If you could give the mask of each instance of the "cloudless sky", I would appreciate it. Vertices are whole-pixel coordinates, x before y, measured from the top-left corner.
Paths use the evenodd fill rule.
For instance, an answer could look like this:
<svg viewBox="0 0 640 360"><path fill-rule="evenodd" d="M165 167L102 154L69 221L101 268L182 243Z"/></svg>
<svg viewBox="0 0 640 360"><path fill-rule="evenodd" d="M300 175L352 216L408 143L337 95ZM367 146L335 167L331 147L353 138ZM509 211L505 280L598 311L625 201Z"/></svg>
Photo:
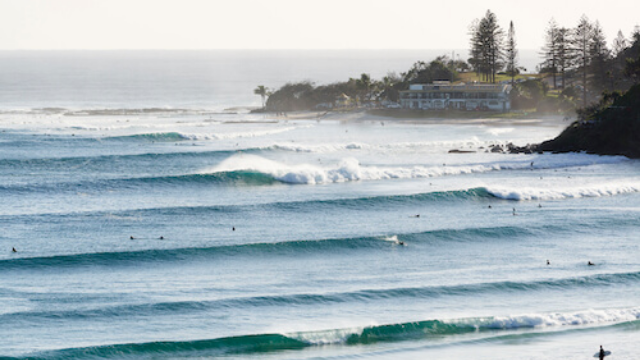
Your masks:
<svg viewBox="0 0 640 360"><path fill-rule="evenodd" d="M0 50L30 49L467 49L469 41L468 28L474 19L483 17L488 8L494 11L506 32L510 21L514 21L519 49L537 49L542 47L545 29L552 16L561 26L574 27L583 14L600 22L610 43L620 29L627 38L640 21L640 0L597 1L593 0L489 0L485 1L473 0L384 0L210 0L0 0Z"/></svg>

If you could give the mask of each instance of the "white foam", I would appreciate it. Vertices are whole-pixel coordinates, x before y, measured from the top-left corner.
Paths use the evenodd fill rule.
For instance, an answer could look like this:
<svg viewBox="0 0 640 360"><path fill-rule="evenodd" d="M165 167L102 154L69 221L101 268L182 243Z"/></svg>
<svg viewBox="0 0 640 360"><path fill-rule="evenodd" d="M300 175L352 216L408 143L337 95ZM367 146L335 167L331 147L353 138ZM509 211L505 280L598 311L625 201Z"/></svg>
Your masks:
<svg viewBox="0 0 640 360"><path fill-rule="evenodd" d="M570 312L540 313L506 316L500 316L485 318L472 318L443 320L444 323L467 326L472 326L478 329L498 329L511 330L523 328L544 328L570 326L585 326L617 323L640 320L640 308L627 308L625 309L593 309ZM351 335L362 335L365 329L380 326L376 323L372 323L366 326L356 326L327 330L311 330L295 332L282 332L286 336L311 344L320 345L342 343L346 342Z"/></svg>
<svg viewBox="0 0 640 360"><path fill-rule="evenodd" d="M536 200L558 200L572 198L613 196L628 193L633 193L640 192L640 183L601 183L603 184L586 185L574 187L559 187L555 188L543 187L530 187L514 188L495 186L488 187L487 191L494 196L502 199L519 201Z"/></svg>
<svg viewBox="0 0 640 360"><path fill-rule="evenodd" d="M514 316L495 317L486 322L481 322L480 328L505 329L515 329L525 327L534 327L538 328L545 327L592 325L607 323L616 323L628 321L632 321L640 319L640 308L629 308L627 309L609 309L599 310L593 309L582 311L563 313L533 314L529 314Z"/></svg>
<svg viewBox="0 0 640 360"><path fill-rule="evenodd" d="M298 144L290 143L292 144L275 144L271 147L274 149L284 151L298 152L315 153L325 153L349 150L358 150L367 148L371 147L368 145L359 143L337 144L306 145Z"/></svg>
<svg viewBox="0 0 640 360"><path fill-rule="evenodd" d="M245 132L237 132L201 134L195 133L179 133L183 138L190 140L223 140L241 138L250 138L267 136L290 131L307 127L311 127L311 125L307 126L303 126L283 127L274 129L260 130L251 131Z"/></svg>
<svg viewBox="0 0 640 360"><path fill-rule="evenodd" d="M474 150L481 146L488 146L494 142L482 142L475 138L466 140L452 141L413 142L403 142L379 144L371 144L354 142L344 143L313 144L277 143L272 146L273 149L284 151L318 153L327 153L351 150L362 150L385 151L393 150L400 151L413 151L422 149L429 150L437 150L445 152L453 148Z"/></svg>
<svg viewBox="0 0 640 360"><path fill-rule="evenodd" d="M341 343L345 343L351 335L360 335L363 333L364 327L354 327L350 328L316 331L300 332L285 334L289 337L308 344L319 345L325 345Z"/></svg>
<svg viewBox="0 0 640 360"><path fill-rule="evenodd" d="M490 162L483 164L451 166L427 166L395 167L363 166L356 158L346 158L336 164L323 166L308 164L288 165L254 155L241 154L232 156L210 171L215 172L238 171L255 171L267 174L282 182L297 184L310 184L333 183L350 181L424 178L479 173L504 170L519 170L532 168L529 158L514 156L503 158L509 162ZM625 157L602 157L580 154L573 156L564 156L556 157L552 155L536 158L536 163L533 167L547 168L586 165L598 163L625 161ZM494 195L501 196L502 192L497 188Z"/></svg>
<svg viewBox="0 0 640 360"><path fill-rule="evenodd" d="M397 235L392 235L394 236L387 236L382 238L382 240L394 243L399 244L400 242Z"/></svg>

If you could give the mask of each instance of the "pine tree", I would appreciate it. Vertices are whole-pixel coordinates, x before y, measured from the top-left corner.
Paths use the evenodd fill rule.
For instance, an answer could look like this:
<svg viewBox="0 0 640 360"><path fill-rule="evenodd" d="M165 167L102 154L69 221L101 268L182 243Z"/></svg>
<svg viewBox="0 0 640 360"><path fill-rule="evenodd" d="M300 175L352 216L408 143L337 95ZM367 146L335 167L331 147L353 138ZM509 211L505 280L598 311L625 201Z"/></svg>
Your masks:
<svg viewBox="0 0 640 360"><path fill-rule="evenodd" d="M566 83L568 72L572 67L574 60L574 53L571 46L571 30L567 28L563 27L558 29L556 33L555 50L557 62L557 67L559 72L562 77L561 85L562 89L566 88Z"/></svg>
<svg viewBox="0 0 640 360"><path fill-rule="evenodd" d="M558 60L558 42L559 38L558 34L559 30L558 26L553 17L549 22L549 24L545 36L545 45L543 46L541 55L543 56L543 67L551 70L553 78L553 87L556 88L557 86Z"/></svg>
<svg viewBox="0 0 640 360"><path fill-rule="evenodd" d="M620 29L617 34L617 36L613 43L613 55L615 56L619 56L628 46L628 42Z"/></svg>
<svg viewBox="0 0 640 360"><path fill-rule="evenodd" d="M586 106L587 102L587 77L591 58L590 54L590 50L593 31L593 26L585 15L583 15L574 31L572 40L573 50L575 53L575 61L576 66L582 75L583 105Z"/></svg>
<svg viewBox="0 0 640 360"><path fill-rule="evenodd" d="M556 75L558 72L558 59L557 50L558 30L558 25L554 19L552 18L549 22L545 36L545 42L542 48L542 55L544 60L542 63L542 67L545 68L550 69L553 77L553 88L555 89L558 83L556 79Z"/></svg>
<svg viewBox="0 0 640 360"><path fill-rule="evenodd" d="M608 63L611 57L611 52L607 47L605 35L598 21L593 24L589 47L590 57L590 71L592 75L592 79L591 83L593 88L600 90L606 86L607 80Z"/></svg>
<svg viewBox="0 0 640 360"><path fill-rule="evenodd" d="M517 46L515 38L515 29L512 20L508 31L507 41L505 50L506 70L507 74L511 76L511 84L513 87L515 76L519 73L518 58L518 53Z"/></svg>
<svg viewBox="0 0 640 360"><path fill-rule="evenodd" d="M469 61L476 72L482 75L483 80L488 81L495 82L495 75L503 66L501 61L502 57L502 46L504 34L497 22L497 17L489 9L484 17L479 21L474 21L470 28L471 32L471 49L470 53L471 57Z"/></svg>

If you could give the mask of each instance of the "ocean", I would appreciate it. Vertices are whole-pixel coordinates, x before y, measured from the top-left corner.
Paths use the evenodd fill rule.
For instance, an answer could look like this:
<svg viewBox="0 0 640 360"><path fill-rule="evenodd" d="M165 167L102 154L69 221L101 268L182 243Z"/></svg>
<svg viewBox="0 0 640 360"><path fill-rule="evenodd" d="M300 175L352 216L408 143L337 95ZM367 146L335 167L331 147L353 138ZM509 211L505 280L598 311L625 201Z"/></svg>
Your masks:
<svg viewBox="0 0 640 360"><path fill-rule="evenodd" d="M261 103L252 90L258 85L273 87L304 78L322 84L369 72L375 77L406 70L419 56L413 52L333 51L147 52L0 52L0 359L583 359L592 358L602 344L617 359L638 359L640 327L640 162L622 157L585 154L508 154L487 152L492 145L536 143L557 136L569 122L560 119L496 120L392 120L359 113L280 116L248 113L247 108ZM470 153L449 153L453 148Z"/></svg>

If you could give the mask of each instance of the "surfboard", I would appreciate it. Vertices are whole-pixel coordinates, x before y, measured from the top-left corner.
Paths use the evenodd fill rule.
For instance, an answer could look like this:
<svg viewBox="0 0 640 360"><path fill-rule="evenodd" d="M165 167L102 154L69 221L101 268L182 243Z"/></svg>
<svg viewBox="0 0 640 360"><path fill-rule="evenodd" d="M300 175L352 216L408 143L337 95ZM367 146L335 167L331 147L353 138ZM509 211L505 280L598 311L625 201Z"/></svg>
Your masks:
<svg viewBox="0 0 640 360"><path fill-rule="evenodd" d="M606 356L611 355L611 351L605 351L604 354ZM600 352L598 352L592 357L597 358L599 358L600 354Z"/></svg>

